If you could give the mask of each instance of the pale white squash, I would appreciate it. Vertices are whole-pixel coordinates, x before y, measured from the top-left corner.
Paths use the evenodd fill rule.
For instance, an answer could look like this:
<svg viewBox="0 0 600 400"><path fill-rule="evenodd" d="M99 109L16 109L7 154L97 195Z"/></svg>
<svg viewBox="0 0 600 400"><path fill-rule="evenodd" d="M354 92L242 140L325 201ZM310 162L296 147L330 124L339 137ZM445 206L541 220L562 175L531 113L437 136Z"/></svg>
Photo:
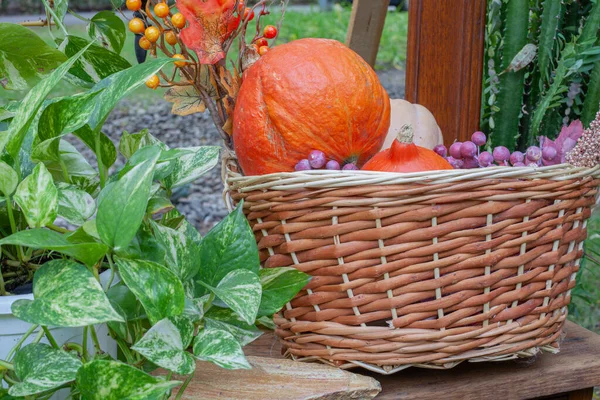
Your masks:
<svg viewBox="0 0 600 400"><path fill-rule="evenodd" d="M414 134L414 143L419 146L432 149L439 144L443 144L443 138L442 133L432 113L425 107L421 105L411 103L403 99L391 99L391 116L390 127L382 149L386 149L390 147L394 140L395 140L400 129L404 124L408 124L412 125Z"/></svg>

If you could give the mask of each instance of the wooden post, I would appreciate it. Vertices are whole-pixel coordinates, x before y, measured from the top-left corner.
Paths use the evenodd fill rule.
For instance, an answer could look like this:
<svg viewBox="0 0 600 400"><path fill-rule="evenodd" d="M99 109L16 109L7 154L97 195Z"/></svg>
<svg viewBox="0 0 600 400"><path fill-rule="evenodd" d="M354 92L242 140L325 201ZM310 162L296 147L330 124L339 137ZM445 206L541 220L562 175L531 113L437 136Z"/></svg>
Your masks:
<svg viewBox="0 0 600 400"><path fill-rule="evenodd" d="M389 4L389 0L354 0L350 20L346 41L347 46L359 54L372 66L374 66Z"/></svg>
<svg viewBox="0 0 600 400"><path fill-rule="evenodd" d="M434 115L443 133L445 144L449 145L455 140L469 140L470 136L479 126L483 65L484 37L486 0L410 0L406 84L406 99L411 102L421 104L429 109Z"/></svg>

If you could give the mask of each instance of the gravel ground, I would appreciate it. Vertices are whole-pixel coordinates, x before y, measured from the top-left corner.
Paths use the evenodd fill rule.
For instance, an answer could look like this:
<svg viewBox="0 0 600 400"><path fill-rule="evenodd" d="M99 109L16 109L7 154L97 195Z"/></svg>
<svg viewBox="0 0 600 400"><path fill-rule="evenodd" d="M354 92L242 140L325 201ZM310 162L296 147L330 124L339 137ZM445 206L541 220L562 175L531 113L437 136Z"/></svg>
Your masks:
<svg viewBox="0 0 600 400"><path fill-rule="evenodd" d="M151 133L171 147L214 145L221 145L221 140L209 117L208 113L191 115L185 117L177 116L170 114L171 104L161 100L141 105L137 102L130 100L121 103L108 120L103 130L117 145L121 134L125 130L132 133L148 128ZM223 185L221 181L219 165L193 184L176 194L176 207L204 234L228 213L222 201ZM403 98L405 73L400 70L393 69L378 72L381 82L388 92L391 98ZM90 159L94 159L89 150L79 144L75 145ZM116 166L121 166L124 160L117 160Z"/></svg>

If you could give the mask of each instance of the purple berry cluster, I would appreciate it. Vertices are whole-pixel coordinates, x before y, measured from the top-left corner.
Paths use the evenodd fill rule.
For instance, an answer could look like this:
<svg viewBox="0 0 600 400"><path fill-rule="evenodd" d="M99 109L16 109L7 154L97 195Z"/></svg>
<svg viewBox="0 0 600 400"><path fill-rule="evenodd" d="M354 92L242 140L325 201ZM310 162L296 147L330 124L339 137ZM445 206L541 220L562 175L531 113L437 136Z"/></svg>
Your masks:
<svg viewBox="0 0 600 400"><path fill-rule="evenodd" d="M332 160L327 160L327 158L323 152L319 150L314 150L309 153L308 158L300 160L295 167L295 171L302 171L314 169L322 169L324 168L328 170L357 170L359 169L355 164L351 163L345 164L342 169L338 161Z"/></svg>
<svg viewBox="0 0 600 400"><path fill-rule="evenodd" d="M487 137L483 132L478 131L473 133L470 141L460 142L453 143L448 149L443 145L437 145L433 150L439 155L443 157L456 169L467 169L494 166L513 166L517 167L547 165L545 164L555 160L558 154L556 146L549 141L541 148L537 146L532 146L527 149L525 153L519 151L515 151L511 153L509 149L503 146L495 147L491 153L487 151L480 151L480 147L486 145Z"/></svg>

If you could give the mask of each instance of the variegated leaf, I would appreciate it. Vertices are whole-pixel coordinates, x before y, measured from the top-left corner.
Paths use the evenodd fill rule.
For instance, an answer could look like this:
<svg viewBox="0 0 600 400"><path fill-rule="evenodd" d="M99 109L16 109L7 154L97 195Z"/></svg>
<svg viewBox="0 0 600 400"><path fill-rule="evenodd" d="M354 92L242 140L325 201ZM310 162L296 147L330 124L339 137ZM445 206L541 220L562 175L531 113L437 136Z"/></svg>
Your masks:
<svg viewBox="0 0 600 400"><path fill-rule="evenodd" d="M123 21L113 11L101 11L93 16L87 28L89 37L106 45L108 45L115 53L119 54L121 51L125 42L127 30ZM115 10L120 7L115 6Z"/></svg>
<svg viewBox="0 0 600 400"><path fill-rule="evenodd" d="M173 188L193 182L205 173L212 169L217 164L220 150L219 146L204 146L200 147L192 147L185 149L193 152L185 155L176 160L174 170L169 176L165 178L164 183L167 188Z"/></svg>
<svg viewBox="0 0 600 400"><path fill-rule="evenodd" d="M240 344L231 333L224 330L214 329L203 329L196 337L194 341L193 349L195 357L200 360L209 361L225 369L250 369L251 367L245 357Z"/></svg>
<svg viewBox="0 0 600 400"><path fill-rule="evenodd" d="M256 321L257 326L259 325L271 330L275 330L276 329L276 325L273 320L273 316L263 316L259 318Z"/></svg>
<svg viewBox="0 0 600 400"><path fill-rule="evenodd" d="M131 134L125 130L121 136L119 144L119 150L127 160L141 148L147 146L157 145L162 149L167 147L152 135L149 133L148 129L144 129L137 133Z"/></svg>
<svg viewBox="0 0 600 400"><path fill-rule="evenodd" d="M256 318L260 304L262 291L259 277L256 273L242 269L229 272L216 287L209 287L214 294L242 318L247 324L253 324Z"/></svg>
<svg viewBox="0 0 600 400"><path fill-rule="evenodd" d="M202 240L200 263L201 267L195 279L197 283L195 297L199 297L207 293L206 289L198 282L203 282L215 288L223 277L233 270L243 269L258 273L260 266L259 256L254 235L242 211L242 203L237 209L227 216L208 233Z"/></svg>
<svg viewBox="0 0 600 400"><path fill-rule="evenodd" d="M163 399L168 391L182 383L177 381L166 381L158 377L152 376L132 366L117 361L95 360L84 365L77 373L76 382L83 399L90 400L156 400Z"/></svg>
<svg viewBox="0 0 600 400"><path fill-rule="evenodd" d="M17 186L18 182L18 176L15 170L4 162L0 161L0 192L6 196L10 196L15 190Z"/></svg>
<svg viewBox="0 0 600 400"><path fill-rule="evenodd" d="M109 321L124 321L122 317L114 310L99 283L89 270L85 266L69 260L54 260L45 264L35 273L33 285L34 300L18 300L12 304L12 312L16 317L32 324L61 327L78 327L103 323Z"/></svg>
<svg viewBox="0 0 600 400"><path fill-rule="evenodd" d="M163 319L153 326L146 333L132 348L156 365L181 375L187 375L194 372L196 364L194 359L191 354L185 351L189 344L193 335L194 325L188 320L180 317L178 321L182 328L183 332L169 319Z"/></svg>
<svg viewBox="0 0 600 400"><path fill-rule="evenodd" d="M242 320L236 313L231 310L213 306L209 309L204 318L204 322L206 329L211 328L225 330L232 334L241 345L242 347L250 343L262 335L263 332L256 328L256 326L249 324Z"/></svg>
<svg viewBox="0 0 600 400"><path fill-rule="evenodd" d="M20 231L1 240L0 245L17 245L29 247L35 249L41 249L55 251L72 257L82 262L87 265L92 266L98 262L105 255L108 250L107 246L101 243L97 243L91 239L86 242L79 241L74 243L67 237L56 232L41 228L24 230Z"/></svg>
<svg viewBox="0 0 600 400"><path fill-rule="evenodd" d="M305 273L290 267L285 268L264 268L259 271L259 275L262 288L262 296L258 316L271 316L279 311L288 302L310 281L311 277Z"/></svg>
<svg viewBox="0 0 600 400"><path fill-rule="evenodd" d="M33 395L57 388L64 384L75 380L78 369L82 366L82 362L77 358L70 354L62 350L55 349L48 345L39 343L33 343L24 347L17 352L14 360L15 372L20 381L10 388L9 394L13 396L29 396Z"/></svg>
<svg viewBox="0 0 600 400"><path fill-rule="evenodd" d="M91 195L75 186L64 183L57 183L58 195L58 215L74 225L81 226L93 215L96 210L96 205L94 200Z"/></svg>
<svg viewBox="0 0 600 400"><path fill-rule="evenodd" d="M127 171L120 176L119 180L106 186L98 200L98 210L96 220L98 231L104 243L118 251L126 248L134 237L144 217L152 182L153 172L160 153L160 149L150 147L144 160L136 164L128 164L123 168Z"/></svg>
<svg viewBox="0 0 600 400"><path fill-rule="evenodd" d="M182 225L176 230L159 224L155 222L151 222L153 231L156 238L165 250L166 255L165 260L165 265L175 273L182 281L186 281L194 277L197 273L199 268L200 252L201 237L197 230L188 222L184 220Z"/></svg>
<svg viewBox="0 0 600 400"><path fill-rule="evenodd" d="M205 111L206 107L201 97L193 86L174 86L165 93L164 98L167 101L173 103L173 106L171 112L176 115L185 116L196 113L202 113Z"/></svg>
<svg viewBox="0 0 600 400"><path fill-rule="evenodd" d="M209 294L193 300L186 297L185 302L184 309L181 315L195 323L201 320L204 316L207 304L209 304L214 296L212 294Z"/></svg>
<svg viewBox="0 0 600 400"><path fill-rule="evenodd" d="M56 218L58 209L58 192L51 175L42 162L34 168L33 173L25 178L17 187L14 199L21 209L30 227L35 228L43 227L53 223Z"/></svg>
<svg viewBox="0 0 600 400"><path fill-rule="evenodd" d="M182 283L176 275L164 266L150 261L140 260L133 260L117 258L117 263L121 277L125 283L136 296L142 304L152 324L154 324L163 319L172 316L180 315L184 307L184 292Z"/></svg>

